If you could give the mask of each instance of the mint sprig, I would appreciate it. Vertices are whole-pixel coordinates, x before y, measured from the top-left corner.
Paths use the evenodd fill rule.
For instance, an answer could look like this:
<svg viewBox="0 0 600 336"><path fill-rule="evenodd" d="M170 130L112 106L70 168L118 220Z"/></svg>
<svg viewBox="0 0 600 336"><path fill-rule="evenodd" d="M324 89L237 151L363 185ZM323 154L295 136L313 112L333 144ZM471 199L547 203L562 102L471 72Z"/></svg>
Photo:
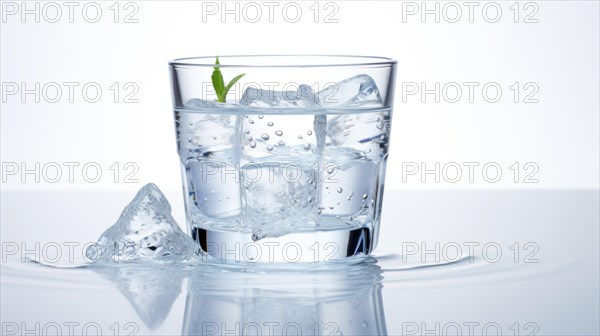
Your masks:
<svg viewBox="0 0 600 336"><path fill-rule="evenodd" d="M245 73L234 77L226 86L219 66L215 66L211 77L213 86L217 96L217 102L226 103L226 96L228 92L235 83L245 75ZM216 59L215 64L220 66L219 60L217 55Z"/></svg>

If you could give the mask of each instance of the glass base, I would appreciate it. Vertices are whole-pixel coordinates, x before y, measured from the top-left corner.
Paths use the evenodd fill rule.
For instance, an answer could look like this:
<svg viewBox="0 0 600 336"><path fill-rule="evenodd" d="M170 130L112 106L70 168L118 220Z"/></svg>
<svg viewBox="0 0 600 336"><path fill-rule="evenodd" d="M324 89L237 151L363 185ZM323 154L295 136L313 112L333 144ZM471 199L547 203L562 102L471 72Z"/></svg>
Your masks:
<svg viewBox="0 0 600 336"><path fill-rule="evenodd" d="M287 265L297 263L324 263L328 264L361 262L368 256L374 248L373 239L373 231L370 227L356 228L343 230L316 231L291 233L280 237L269 237L254 241L251 233L231 231L218 231L195 227L192 231L192 237L200 246L202 251L215 262L232 263L270 263Z"/></svg>

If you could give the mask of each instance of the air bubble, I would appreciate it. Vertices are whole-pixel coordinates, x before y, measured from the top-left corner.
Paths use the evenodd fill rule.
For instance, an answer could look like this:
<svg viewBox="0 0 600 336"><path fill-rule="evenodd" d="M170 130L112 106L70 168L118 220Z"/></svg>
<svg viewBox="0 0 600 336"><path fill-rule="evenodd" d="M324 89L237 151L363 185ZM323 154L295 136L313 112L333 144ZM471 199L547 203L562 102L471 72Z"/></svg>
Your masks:
<svg viewBox="0 0 600 336"><path fill-rule="evenodd" d="M307 135L310 135L308 136L312 135L313 131L312 133L312 130L308 130L307 133Z"/></svg>
<svg viewBox="0 0 600 336"><path fill-rule="evenodd" d="M269 145L266 146L266 148L268 151L272 151L273 150L273 146L269 144Z"/></svg>
<svg viewBox="0 0 600 336"><path fill-rule="evenodd" d="M269 138L270 138L268 134L264 133L266 134L262 134L261 137L263 140L269 140Z"/></svg>
<svg viewBox="0 0 600 336"><path fill-rule="evenodd" d="M276 130L278 131L275 131L275 135L280 136L284 135L282 134L284 133L280 130Z"/></svg>
<svg viewBox="0 0 600 336"><path fill-rule="evenodd" d="M369 197L368 196L367 194L363 194L362 197L363 200L365 200Z"/></svg>
<svg viewBox="0 0 600 336"><path fill-rule="evenodd" d="M251 141L249 145L250 145L251 148L255 148L256 146L256 142L255 141Z"/></svg>
<svg viewBox="0 0 600 336"><path fill-rule="evenodd" d="M267 126L271 127L275 125L274 124L273 122L269 122L268 121Z"/></svg>
<svg viewBox="0 0 600 336"><path fill-rule="evenodd" d="M250 135L249 135L246 137L248 141L252 141L253 139L254 138Z"/></svg>
<svg viewBox="0 0 600 336"><path fill-rule="evenodd" d="M307 143L307 144L304 145L304 149L308 151L309 149L310 151L311 145Z"/></svg>
<svg viewBox="0 0 600 336"><path fill-rule="evenodd" d="M302 135L298 135L298 139L303 139L303 136Z"/></svg>
<svg viewBox="0 0 600 336"><path fill-rule="evenodd" d="M340 187L338 187L337 190L338 193L342 193L343 191L344 190Z"/></svg>
<svg viewBox="0 0 600 336"><path fill-rule="evenodd" d="M259 120L260 119L263 119L265 117L262 115L258 115Z"/></svg>
<svg viewBox="0 0 600 336"><path fill-rule="evenodd" d="M254 124L254 120L252 119L248 119L248 121L250 124Z"/></svg>
<svg viewBox="0 0 600 336"><path fill-rule="evenodd" d="M284 146L285 145L284 141L280 140L276 143L280 146Z"/></svg>
<svg viewBox="0 0 600 336"><path fill-rule="evenodd" d="M250 134L250 130L246 129L248 130L245 130L245 134Z"/></svg>

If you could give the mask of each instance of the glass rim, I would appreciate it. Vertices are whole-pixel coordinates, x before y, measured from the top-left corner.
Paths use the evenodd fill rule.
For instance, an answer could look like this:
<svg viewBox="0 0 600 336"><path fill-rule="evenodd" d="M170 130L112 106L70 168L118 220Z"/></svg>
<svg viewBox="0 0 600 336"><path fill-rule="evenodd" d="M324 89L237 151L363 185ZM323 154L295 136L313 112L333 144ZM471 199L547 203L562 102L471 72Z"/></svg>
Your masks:
<svg viewBox="0 0 600 336"><path fill-rule="evenodd" d="M280 59L291 58L312 58L317 60L321 60L321 62L305 63L292 62L283 64L242 64L223 64L219 64L219 68L309 68L332 67L352 67L375 66L393 66L398 62L394 59L381 56L341 55L314 54L269 54L265 55L226 55L218 56L221 59L252 58L256 59L261 57L266 58L276 58ZM214 61L217 56L202 56L179 58L169 61L169 66L176 68L196 68L215 67ZM332 60L343 58L350 60L356 60L356 62L335 62ZM322 62L330 58L333 62Z"/></svg>

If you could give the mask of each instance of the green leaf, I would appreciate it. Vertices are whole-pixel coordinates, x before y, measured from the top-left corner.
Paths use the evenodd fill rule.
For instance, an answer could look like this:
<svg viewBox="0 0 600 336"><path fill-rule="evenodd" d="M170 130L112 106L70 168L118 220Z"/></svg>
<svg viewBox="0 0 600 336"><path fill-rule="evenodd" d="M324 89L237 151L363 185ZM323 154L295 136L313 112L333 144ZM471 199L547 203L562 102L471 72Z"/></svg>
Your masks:
<svg viewBox="0 0 600 336"><path fill-rule="evenodd" d="M235 83L246 74L242 74L235 77L225 86L225 82L219 66L212 67L214 70L211 76L213 87L217 96L217 102L226 103L226 96L228 92ZM219 59L217 55L215 65L221 65L220 64Z"/></svg>
<svg viewBox="0 0 600 336"><path fill-rule="evenodd" d="M226 96L228 92L235 83L245 75L245 73L243 74L241 74L235 77L229 82L225 88L224 95Z"/></svg>
<svg viewBox="0 0 600 336"><path fill-rule="evenodd" d="M220 102L225 102L225 89L224 80L222 74L220 70L220 67L216 66L211 76L213 87L217 96L217 101ZM217 56L216 63L218 65L220 65L219 61Z"/></svg>

